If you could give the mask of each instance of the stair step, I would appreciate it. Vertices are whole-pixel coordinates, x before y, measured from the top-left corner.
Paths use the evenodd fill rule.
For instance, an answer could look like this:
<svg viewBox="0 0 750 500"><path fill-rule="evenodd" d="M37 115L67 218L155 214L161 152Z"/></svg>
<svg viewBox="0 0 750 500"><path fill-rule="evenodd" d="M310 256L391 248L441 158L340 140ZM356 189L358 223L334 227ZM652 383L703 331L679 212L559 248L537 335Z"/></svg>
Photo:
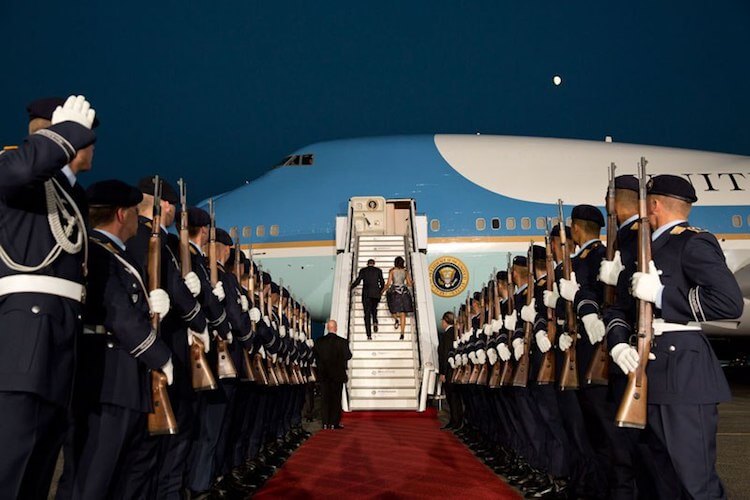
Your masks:
<svg viewBox="0 0 750 500"><path fill-rule="evenodd" d="M364 329L365 321L364 316L359 317L355 315L355 316L351 318L351 325L362 325ZM392 320L382 322L382 325L380 320L380 316L378 316L379 322L379 329L384 328L395 328L395 324ZM406 330L408 331L411 324L411 319L408 315L406 318ZM387 320L390 316L384 319Z"/></svg>
<svg viewBox="0 0 750 500"><path fill-rule="evenodd" d="M356 350L352 351L353 359L409 359L411 360L414 355L412 349L404 350L374 350Z"/></svg>
<svg viewBox="0 0 750 500"><path fill-rule="evenodd" d="M388 341L376 340L368 341L367 340L360 342L356 341L351 344L352 350L369 350L373 351L390 350L402 350L411 349L412 343L409 341Z"/></svg>
<svg viewBox="0 0 750 500"><path fill-rule="evenodd" d="M405 378L353 378L351 380L351 389L366 388L414 388L415 384L415 377Z"/></svg>
<svg viewBox="0 0 750 500"><path fill-rule="evenodd" d="M409 368L414 369L414 360L411 358L386 358L368 357L366 358L354 358L349 362L349 366L353 369L390 369Z"/></svg>
<svg viewBox="0 0 750 500"><path fill-rule="evenodd" d="M359 378L376 377L374 378L385 377L410 377L413 379L415 376L415 371L413 367L408 368L355 368L350 371L350 375L352 379Z"/></svg>
<svg viewBox="0 0 750 500"><path fill-rule="evenodd" d="M363 235L359 237L359 242L366 241L403 241L405 236L399 235Z"/></svg>
<svg viewBox="0 0 750 500"><path fill-rule="evenodd" d="M373 341L399 341L399 333L393 332L389 333L380 328L378 333L372 333ZM350 333L351 339L355 342L371 342L367 340L366 333L363 329L351 332ZM412 340L412 335L409 333L405 333L404 340L410 344Z"/></svg>
<svg viewBox="0 0 750 500"><path fill-rule="evenodd" d="M396 398L394 399L381 399L377 400L365 399L350 399L350 403L349 405L351 410L416 410L418 406L416 398Z"/></svg>
<svg viewBox="0 0 750 500"><path fill-rule="evenodd" d="M417 396L415 387L407 388L363 388L352 388L349 390L350 398L368 398L372 399L395 398L412 398L416 399Z"/></svg>

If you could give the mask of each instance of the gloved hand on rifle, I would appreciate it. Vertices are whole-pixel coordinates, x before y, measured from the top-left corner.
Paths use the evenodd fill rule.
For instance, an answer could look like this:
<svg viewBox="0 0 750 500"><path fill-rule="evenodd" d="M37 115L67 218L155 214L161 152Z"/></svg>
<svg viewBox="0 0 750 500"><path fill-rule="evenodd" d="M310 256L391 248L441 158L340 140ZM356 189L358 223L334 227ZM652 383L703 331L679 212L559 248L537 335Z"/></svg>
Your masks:
<svg viewBox="0 0 750 500"><path fill-rule="evenodd" d="M566 333L565 333L559 336L559 344L560 350L564 352L568 350L572 345L573 341L572 337Z"/></svg>
<svg viewBox="0 0 750 500"><path fill-rule="evenodd" d="M490 324L488 323L486 323L483 328L483 331L484 335L488 337L492 335L492 328Z"/></svg>
<svg viewBox="0 0 750 500"><path fill-rule="evenodd" d="M535 335L536 342L540 352L545 353L549 351L551 347L551 343L548 337L548 333L544 330L539 330Z"/></svg>
<svg viewBox="0 0 750 500"><path fill-rule="evenodd" d="M249 307L249 303L247 297L244 295L240 295L239 298L240 298L241 308L243 312L248 312Z"/></svg>
<svg viewBox="0 0 750 500"><path fill-rule="evenodd" d="M599 281L600 281L607 285L616 286L620 274L624 268L621 258L620 250L615 252L613 260L609 260L603 259L600 264L600 268L598 276Z"/></svg>
<svg viewBox="0 0 750 500"><path fill-rule="evenodd" d="M499 333L503 326L503 322L502 318L497 318L499 319L493 319L491 323L491 329L493 334Z"/></svg>
<svg viewBox="0 0 750 500"><path fill-rule="evenodd" d="M270 328L271 326L271 322L268 316L264 316L263 319L264 324L265 322L266 327Z"/></svg>
<svg viewBox="0 0 750 500"><path fill-rule="evenodd" d="M224 301L226 296L224 290L222 281L218 281L214 288L213 288L212 292L217 298L220 302Z"/></svg>
<svg viewBox="0 0 750 500"><path fill-rule="evenodd" d="M455 363L454 356L453 358L452 356L448 358L448 362L451 368L454 369L455 369Z"/></svg>
<svg viewBox="0 0 750 500"><path fill-rule="evenodd" d="M588 337L592 345L602 340L606 333L606 329L602 320L593 312L582 317L581 319Z"/></svg>
<svg viewBox="0 0 750 500"><path fill-rule="evenodd" d="M233 342L233 336L231 332L228 332L225 340L226 340L227 343L231 345Z"/></svg>
<svg viewBox="0 0 750 500"><path fill-rule="evenodd" d="M525 351L524 341L520 338L517 338L512 341L513 352L515 359L518 360L522 357Z"/></svg>
<svg viewBox="0 0 750 500"><path fill-rule="evenodd" d="M170 298L165 290L158 288L153 290L149 294L149 302L152 314L159 314L160 321L170 311Z"/></svg>
<svg viewBox="0 0 750 500"><path fill-rule="evenodd" d="M78 123L90 130L92 128L96 113L89 103L83 95L70 95L62 106L58 106L53 112L51 119L51 124L54 125L66 121L72 121Z"/></svg>
<svg viewBox="0 0 750 500"><path fill-rule="evenodd" d="M623 372L625 375L636 370L639 364L640 360L637 350L625 342L616 344L611 350L610 354L613 360Z"/></svg>
<svg viewBox="0 0 750 500"><path fill-rule="evenodd" d="M285 325L281 324L279 328L279 334L281 338L285 338L287 334L287 331Z"/></svg>
<svg viewBox="0 0 750 500"><path fill-rule="evenodd" d="M309 348L313 348L314 344L314 343L313 339L308 339L306 340L306 344Z"/></svg>
<svg viewBox="0 0 750 500"><path fill-rule="evenodd" d="M497 350L496 349L491 347L487 349L487 357L489 362L491 366L495 364L497 362L498 358Z"/></svg>
<svg viewBox="0 0 750 500"><path fill-rule="evenodd" d="M572 272L569 280L561 277L560 284L560 296L571 302L575 301L575 297L580 288L580 286L577 281L576 276L574 272Z"/></svg>
<svg viewBox="0 0 750 500"><path fill-rule="evenodd" d="M462 354L461 356L462 360L461 360L463 365L465 366L468 365L469 362L469 358L467 354Z"/></svg>
<svg viewBox="0 0 750 500"><path fill-rule="evenodd" d="M188 344L192 345L194 340L193 337L197 337L203 345L204 351L207 354L210 350L210 338L207 326L202 332L195 331L188 328Z"/></svg>
<svg viewBox="0 0 750 500"><path fill-rule="evenodd" d="M502 343L498 344L497 349L498 355L502 361L506 362L511 358L511 354L510 351L505 343Z"/></svg>
<svg viewBox="0 0 750 500"><path fill-rule="evenodd" d="M486 363L487 361L487 355L485 350L483 349L479 349L476 354L476 358L477 364L482 365Z"/></svg>
<svg viewBox="0 0 750 500"><path fill-rule="evenodd" d="M649 269L648 273L638 272L634 273L631 280L631 287L633 296L639 299L646 301L651 302L656 304L659 297L664 287L660 278L661 271L656 268L655 264L652 259L649 263Z"/></svg>
<svg viewBox="0 0 750 500"><path fill-rule="evenodd" d="M511 332L515 331L516 326L517 322L517 318L515 312L512 313L507 315L506 315L503 321L504 326L507 330Z"/></svg>
<svg viewBox="0 0 750 500"><path fill-rule="evenodd" d="M194 297L197 297L200 293L201 289L201 285L200 280L196 274L196 273L191 271L183 278L186 286Z"/></svg>
<svg viewBox="0 0 750 500"><path fill-rule="evenodd" d="M553 291L545 290L543 292L543 297L544 303L546 307L554 309L555 308L560 297L558 290L557 283L553 283Z"/></svg>
<svg viewBox="0 0 750 500"><path fill-rule="evenodd" d="M173 372L174 370L171 356L164 365L159 370L166 376L167 380L167 385L172 385L173 381Z"/></svg>
<svg viewBox="0 0 750 500"><path fill-rule="evenodd" d="M477 364L476 353L473 351L471 351L468 355L468 357L472 364Z"/></svg>
<svg viewBox="0 0 750 500"><path fill-rule="evenodd" d="M536 318L536 313L535 306L536 308L535 298L532 298L531 303L527 305L524 305L521 309L521 317L523 321L531 323L535 323L534 322Z"/></svg>
<svg viewBox="0 0 750 500"><path fill-rule="evenodd" d="M261 314L258 308L254 307L249 310L249 315L250 319L253 323L257 323L259 322L261 318Z"/></svg>

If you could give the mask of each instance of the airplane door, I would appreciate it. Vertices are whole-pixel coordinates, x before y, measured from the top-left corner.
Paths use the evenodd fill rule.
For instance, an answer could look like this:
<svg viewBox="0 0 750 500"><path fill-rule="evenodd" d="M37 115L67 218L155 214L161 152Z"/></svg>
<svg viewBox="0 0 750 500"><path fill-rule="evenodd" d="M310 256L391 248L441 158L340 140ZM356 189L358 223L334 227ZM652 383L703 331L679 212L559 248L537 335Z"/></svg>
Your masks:
<svg viewBox="0 0 750 500"><path fill-rule="evenodd" d="M407 200L396 200L392 201L388 201L386 211L386 220L387 224L386 229L386 234L403 236L407 234L409 230L409 221L411 210L411 201Z"/></svg>

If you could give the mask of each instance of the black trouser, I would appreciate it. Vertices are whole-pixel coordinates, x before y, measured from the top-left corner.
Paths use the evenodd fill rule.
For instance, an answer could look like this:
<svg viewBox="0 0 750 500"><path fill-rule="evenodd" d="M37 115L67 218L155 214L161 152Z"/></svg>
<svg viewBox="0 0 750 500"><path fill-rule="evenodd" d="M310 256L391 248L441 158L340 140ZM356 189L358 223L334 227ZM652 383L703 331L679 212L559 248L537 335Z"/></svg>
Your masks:
<svg viewBox="0 0 750 500"><path fill-rule="evenodd" d="M322 421L323 425L339 425L341 417L341 402L343 386L343 382L324 381L320 382L322 401Z"/></svg>
<svg viewBox="0 0 750 500"><path fill-rule="evenodd" d="M46 499L59 452L64 440L68 422L65 408L44 400L35 394L18 392L0 392L0 446L0 498L37 498Z"/></svg>
<svg viewBox="0 0 750 500"><path fill-rule="evenodd" d="M447 402L449 407L450 417L449 424L454 427L460 427L463 423L463 406L460 393L453 383L447 383L443 386L444 388Z"/></svg>
<svg viewBox="0 0 750 500"><path fill-rule="evenodd" d="M378 324L377 313L378 305L380 301L380 297L372 298L374 297L367 297L363 296L362 299L364 309L365 319L365 326L366 332L368 337L371 336L371 321L376 325Z"/></svg>

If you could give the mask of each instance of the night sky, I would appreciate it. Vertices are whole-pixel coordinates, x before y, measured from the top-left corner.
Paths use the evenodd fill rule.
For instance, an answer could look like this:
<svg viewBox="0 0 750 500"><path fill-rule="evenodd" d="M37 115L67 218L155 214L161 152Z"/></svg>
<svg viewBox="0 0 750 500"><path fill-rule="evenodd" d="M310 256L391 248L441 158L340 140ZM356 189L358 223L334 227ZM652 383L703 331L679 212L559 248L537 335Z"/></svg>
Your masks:
<svg viewBox="0 0 750 500"><path fill-rule="evenodd" d="M260 175L287 154L309 143L338 138L417 133L482 133L592 139L613 135L616 141L692 148L750 155L750 4L747 0L662 2L541 1L322 1L84 1L78 2L1 0L3 74L0 80L0 144L16 144L26 133L25 105L35 97L81 93L89 97L101 120L93 171L81 179L84 184L114 176L130 182L155 171L171 179L187 177L192 202L232 188ZM555 73L564 78L561 87L551 84Z"/></svg>

